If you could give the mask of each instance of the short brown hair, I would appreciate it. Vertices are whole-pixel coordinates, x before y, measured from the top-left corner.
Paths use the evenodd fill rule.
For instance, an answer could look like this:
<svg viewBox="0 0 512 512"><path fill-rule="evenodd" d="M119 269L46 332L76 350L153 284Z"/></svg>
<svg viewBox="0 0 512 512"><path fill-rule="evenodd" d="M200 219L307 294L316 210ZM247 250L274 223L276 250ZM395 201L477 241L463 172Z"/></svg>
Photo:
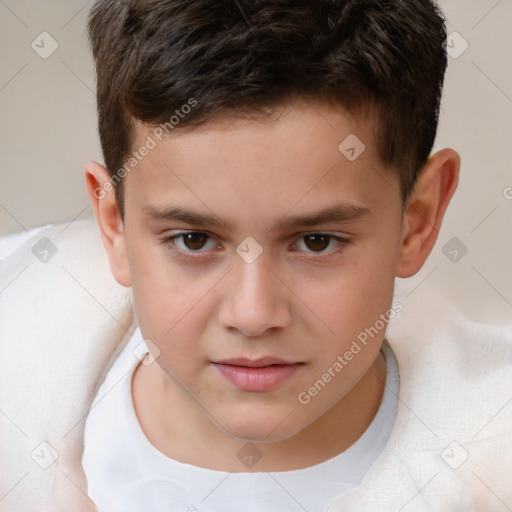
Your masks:
<svg viewBox="0 0 512 512"><path fill-rule="evenodd" d="M406 200L413 187L418 173L428 158L436 136L443 83L447 64L445 17L433 0L97 0L90 13L88 28L97 74L97 99L100 138L106 166L112 177L123 164L133 143L133 119L155 126L168 122L174 112L193 98L196 106L180 119L178 129L201 124L220 114L264 113L294 98L310 98L336 104L355 114L371 104L375 112L375 134L378 153L383 163L396 169L400 177L402 201ZM123 216L123 195L121 182L116 189L116 197Z"/></svg>

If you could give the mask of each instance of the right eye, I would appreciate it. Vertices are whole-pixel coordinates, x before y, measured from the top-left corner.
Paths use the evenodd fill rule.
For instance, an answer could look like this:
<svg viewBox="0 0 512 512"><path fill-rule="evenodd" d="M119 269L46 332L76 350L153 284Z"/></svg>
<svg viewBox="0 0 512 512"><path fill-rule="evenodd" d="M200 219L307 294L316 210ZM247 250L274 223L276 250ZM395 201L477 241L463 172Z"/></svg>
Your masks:
<svg viewBox="0 0 512 512"><path fill-rule="evenodd" d="M164 243L172 244L172 250L183 254L204 253L200 249L204 247L206 241L210 239L215 247L216 244L207 233L196 231L183 231L170 236L165 237L162 241ZM176 242L181 239L181 243Z"/></svg>

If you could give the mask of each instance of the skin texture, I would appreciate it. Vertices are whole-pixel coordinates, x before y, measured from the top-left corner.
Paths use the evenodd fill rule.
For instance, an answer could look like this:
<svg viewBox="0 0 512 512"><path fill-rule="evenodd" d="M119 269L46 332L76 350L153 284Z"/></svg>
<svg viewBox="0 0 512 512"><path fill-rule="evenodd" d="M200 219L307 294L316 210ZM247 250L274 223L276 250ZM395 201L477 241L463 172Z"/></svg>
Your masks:
<svg viewBox="0 0 512 512"><path fill-rule="evenodd" d="M279 116L265 121L219 118L193 130L177 130L155 146L125 178L125 219L121 219L112 189L98 198L94 191L108 182L108 171L96 162L86 164L86 183L116 281L133 289L134 306L141 333L160 350L153 365L138 365L132 384L133 403L141 426L149 441L165 455L196 466L225 471L285 471L311 466L335 456L353 444L369 426L381 402L386 375L385 362L380 351L385 332L384 328L307 404L299 403L298 394L307 390L349 348L353 340L391 308L395 277L410 277L420 269L434 245L447 206L457 186L460 160L457 152L446 148L431 156L421 174L403 214L398 175L379 161L369 119L355 118L331 106L296 101L279 109ZM303 364L291 378L268 392L241 391L220 375L211 362L230 357L258 358L268 355ZM278 227L277 223L297 214L311 213L341 202L367 208L371 212L355 220L312 226ZM176 204L221 218L225 226L199 226L172 220L154 220L144 208L165 208ZM354 161L349 161L337 148L352 133L365 143L365 151ZM249 264L235 250L250 235L264 251ZM252 468L247 468L236 454L248 442L255 444L263 456ZM164 241L181 230L193 230L208 234L192 243L183 237ZM138 122L133 149L140 147L151 133L151 129ZM310 243L304 235L313 233L333 236ZM349 242L340 245L335 236L347 238Z"/></svg>

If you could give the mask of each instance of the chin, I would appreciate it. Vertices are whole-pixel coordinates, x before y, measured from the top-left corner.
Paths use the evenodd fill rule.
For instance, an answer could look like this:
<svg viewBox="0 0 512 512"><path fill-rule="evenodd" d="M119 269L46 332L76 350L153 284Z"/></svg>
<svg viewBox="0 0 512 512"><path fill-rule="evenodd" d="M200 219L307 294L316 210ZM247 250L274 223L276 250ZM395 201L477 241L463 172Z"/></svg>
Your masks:
<svg viewBox="0 0 512 512"><path fill-rule="evenodd" d="M238 420L231 416L228 421L224 422L224 428L226 433L232 437L241 441L257 443L276 443L288 439L298 433L301 429L299 425L293 424L296 419L294 415L288 416L289 412L284 412L279 415L265 416L254 411L250 414L241 414ZM283 421L284 417L287 420Z"/></svg>

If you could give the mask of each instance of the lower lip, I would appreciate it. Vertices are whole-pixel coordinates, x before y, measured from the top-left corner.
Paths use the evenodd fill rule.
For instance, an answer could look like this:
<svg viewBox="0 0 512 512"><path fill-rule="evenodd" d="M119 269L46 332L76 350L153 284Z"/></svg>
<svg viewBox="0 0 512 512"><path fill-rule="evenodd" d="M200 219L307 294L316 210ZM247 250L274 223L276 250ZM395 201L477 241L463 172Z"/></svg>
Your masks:
<svg viewBox="0 0 512 512"><path fill-rule="evenodd" d="M303 363L287 365L278 365L256 368L245 367L214 363L214 365L221 374L224 377L240 390L247 391L268 391L276 387L294 374Z"/></svg>

